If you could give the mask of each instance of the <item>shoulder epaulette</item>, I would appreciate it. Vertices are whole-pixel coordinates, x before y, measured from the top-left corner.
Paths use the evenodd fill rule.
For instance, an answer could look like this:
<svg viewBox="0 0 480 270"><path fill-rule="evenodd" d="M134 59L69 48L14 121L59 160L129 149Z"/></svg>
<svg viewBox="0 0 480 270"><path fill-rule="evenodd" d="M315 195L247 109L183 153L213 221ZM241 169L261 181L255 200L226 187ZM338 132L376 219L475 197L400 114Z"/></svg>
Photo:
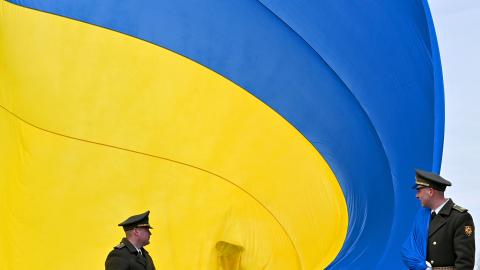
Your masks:
<svg viewBox="0 0 480 270"><path fill-rule="evenodd" d="M461 212L465 212L469 210L458 205L454 204L453 208L458 211Z"/></svg>
<svg viewBox="0 0 480 270"><path fill-rule="evenodd" d="M120 249L126 246L123 242L121 243L114 247L114 248L119 249Z"/></svg>

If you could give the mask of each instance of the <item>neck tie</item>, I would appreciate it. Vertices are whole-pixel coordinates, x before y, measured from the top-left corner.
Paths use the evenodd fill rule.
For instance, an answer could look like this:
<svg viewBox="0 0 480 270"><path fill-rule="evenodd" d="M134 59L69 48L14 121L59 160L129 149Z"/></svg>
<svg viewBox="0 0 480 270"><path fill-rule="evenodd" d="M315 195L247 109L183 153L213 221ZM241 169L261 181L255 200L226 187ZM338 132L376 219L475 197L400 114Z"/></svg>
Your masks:
<svg viewBox="0 0 480 270"><path fill-rule="evenodd" d="M434 211L431 213L430 222L435 218L436 214L436 212Z"/></svg>

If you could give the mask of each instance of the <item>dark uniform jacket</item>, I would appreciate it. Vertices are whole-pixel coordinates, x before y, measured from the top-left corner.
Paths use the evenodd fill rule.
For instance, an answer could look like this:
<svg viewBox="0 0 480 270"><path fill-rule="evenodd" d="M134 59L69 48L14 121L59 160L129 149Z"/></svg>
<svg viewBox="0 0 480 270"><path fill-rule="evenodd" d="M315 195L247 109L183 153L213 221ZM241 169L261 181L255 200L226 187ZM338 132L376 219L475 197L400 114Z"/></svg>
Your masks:
<svg viewBox="0 0 480 270"><path fill-rule="evenodd" d="M138 253L135 247L125 238L123 238L120 244L114 247L114 248L108 255L105 264L105 269L108 270L155 270L154 264L152 259L148 253L144 248L141 248L142 254Z"/></svg>
<svg viewBox="0 0 480 270"><path fill-rule="evenodd" d="M431 263L433 267L450 266L455 266L457 270L474 269L475 243L474 228L473 219L466 209L454 204L451 198L433 219L430 223L427 250L427 260Z"/></svg>

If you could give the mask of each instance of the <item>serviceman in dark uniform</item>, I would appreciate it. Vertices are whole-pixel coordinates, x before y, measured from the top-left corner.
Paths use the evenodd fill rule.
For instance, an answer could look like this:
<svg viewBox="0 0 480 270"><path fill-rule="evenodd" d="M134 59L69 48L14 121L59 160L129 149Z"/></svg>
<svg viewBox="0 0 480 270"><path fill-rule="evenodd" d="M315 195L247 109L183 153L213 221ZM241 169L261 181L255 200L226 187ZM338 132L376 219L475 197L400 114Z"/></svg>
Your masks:
<svg viewBox="0 0 480 270"><path fill-rule="evenodd" d="M108 255L105 264L105 270L155 270L154 264L152 259L148 253L143 247L149 244L150 235L151 235L150 229L152 229L149 223L149 210L147 212L137 215L131 217L117 225L123 227L126 237L122 239L119 245L115 246L113 250Z"/></svg>
<svg viewBox="0 0 480 270"><path fill-rule="evenodd" d="M414 187L417 191L416 196L420 201L423 207L431 208L431 215L428 234L427 253L427 265L432 267L432 269L441 269L472 270L474 267L475 246L474 225L473 220L467 209L455 204L452 200L444 197L444 192L447 186L451 186L450 182L440 176L433 173L420 170L416 170L416 182Z"/></svg>

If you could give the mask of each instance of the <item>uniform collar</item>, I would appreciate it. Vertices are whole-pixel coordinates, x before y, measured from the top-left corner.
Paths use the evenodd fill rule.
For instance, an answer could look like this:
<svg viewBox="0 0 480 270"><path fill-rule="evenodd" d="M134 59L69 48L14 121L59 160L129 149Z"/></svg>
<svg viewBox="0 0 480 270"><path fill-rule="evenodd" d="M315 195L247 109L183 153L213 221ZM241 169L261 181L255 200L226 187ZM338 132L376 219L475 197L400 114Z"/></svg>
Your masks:
<svg viewBox="0 0 480 270"><path fill-rule="evenodd" d="M125 244L125 245L131 254L132 253L136 254L138 253L137 249L127 238L123 238L121 242ZM147 250L146 250L142 247L143 248L139 248L143 254L148 254Z"/></svg>
<svg viewBox="0 0 480 270"><path fill-rule="evenodd" d="M436 214L440 213L440 212L450 199L446 199L445 202L444 202L438 207L432 211L431 210L432 214L434 211Z"/></svg>
<svg viewBox="0 0 480 270"><path fill-rule="evenodd" d="M123 238L122 240L122 244L123 242L127 248L128 249L130 253L135 253L135 254L137 253L137 249L136 248L127 238ZM143 250L142 251L143 253Z"/></svg>
<svg viewBox="0 0 480 270"><path fill-rule="evenodd" d="M451 210L454 205L453 201L450 199L448 199L444 204L440 211L437 213L446 216L450 215L451 211Z"/></svg>
<svg viewBox="0 0 480 270"><path fill-rule="evenodd" d="M454 205L453 200L449 199L442 208L432 221L430 222L429 227L429 237L433 234L447 222L448 217L451 213L452 209Z"/></svg>

